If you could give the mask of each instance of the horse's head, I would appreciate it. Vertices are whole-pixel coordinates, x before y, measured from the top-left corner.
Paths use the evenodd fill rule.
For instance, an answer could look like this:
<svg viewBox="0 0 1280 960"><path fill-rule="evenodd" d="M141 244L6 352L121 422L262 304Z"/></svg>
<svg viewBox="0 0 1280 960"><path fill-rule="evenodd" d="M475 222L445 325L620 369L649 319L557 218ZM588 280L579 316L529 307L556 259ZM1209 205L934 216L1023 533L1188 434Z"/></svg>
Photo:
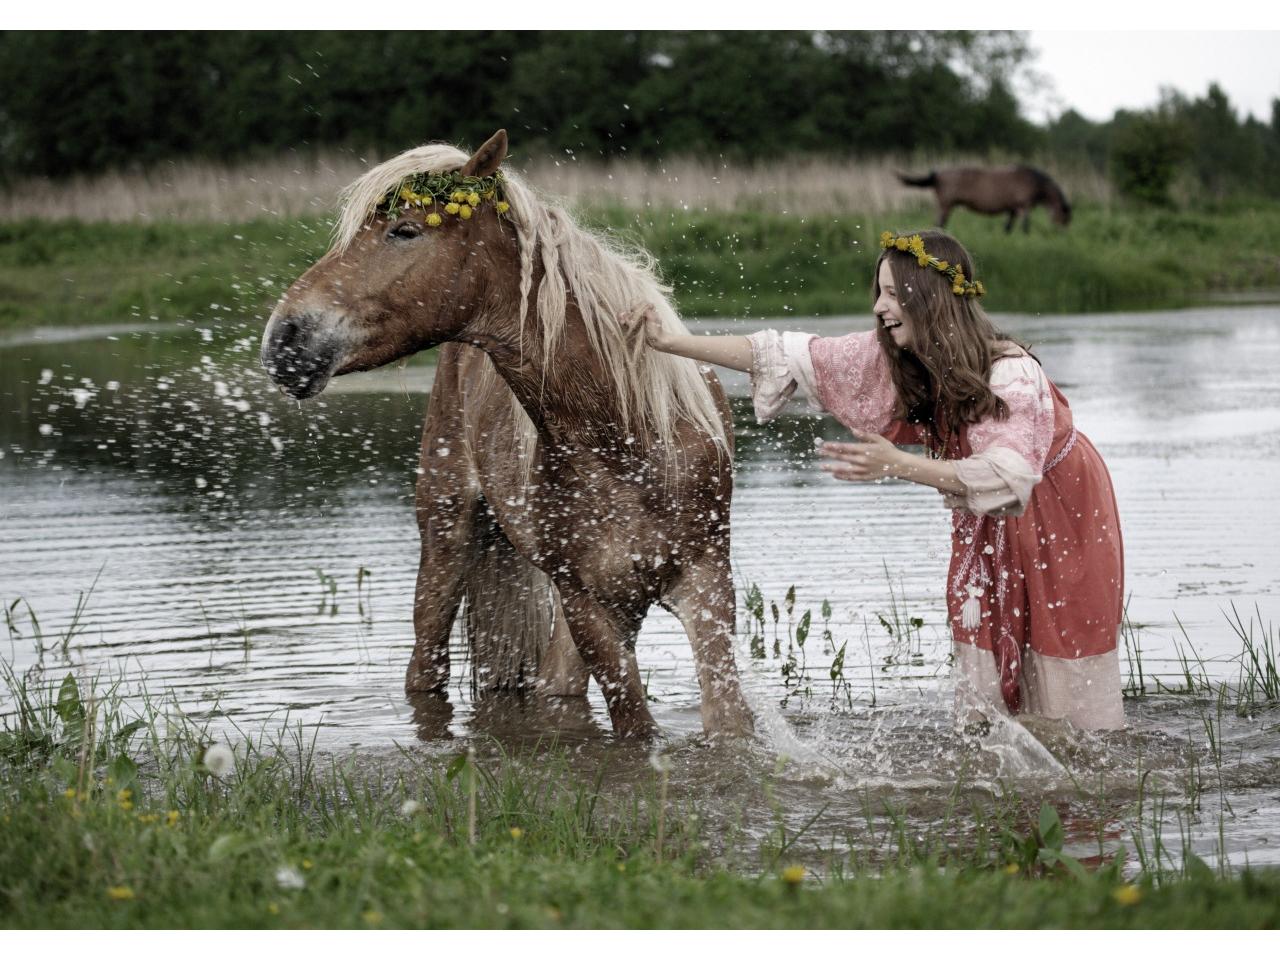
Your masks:
<svg viewBox="0 0 1280 960"><path fill-rule="evenodd" d="M1051 219L1057 226L1064 227L1068 226L1071 220L1072 208L1063 191L1054 184L1053 197L1049 205Z"/></svg>
<svg viewBox="0 0 1280 960"><path fill-rule="evenodd" d="M483 310L496 257L516 249L512 228L503 223L494 202L485 202L463 211L469 218L447 214L443 202L407 205L390 213L377 203L406 175L425 171L393 168L392 164L410 162L417 150L371 171L351 186L333 249L305 272L285 293L271 315L262 339L261 362L277 386L298 400L319 394L333 376L374 368L458 336ZM498 131L471 158L457 152L453 169L467 177L492 177L508 152L506 131ZM451 151L440 147L419 150Z"/></svg>

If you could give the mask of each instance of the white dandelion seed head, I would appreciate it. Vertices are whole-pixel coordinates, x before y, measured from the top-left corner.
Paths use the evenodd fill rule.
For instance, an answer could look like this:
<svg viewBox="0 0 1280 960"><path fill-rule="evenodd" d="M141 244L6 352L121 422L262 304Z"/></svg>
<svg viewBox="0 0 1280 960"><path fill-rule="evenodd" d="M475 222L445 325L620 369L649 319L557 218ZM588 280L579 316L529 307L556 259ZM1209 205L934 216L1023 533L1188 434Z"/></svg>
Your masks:
<svg viewBox="0 0 1280 960"><path fill-rule="evenodd" d="M649 757L649 763L654 770L660 772L665 772L671 769L671 761L658 750L654 750Z"/></svg>
<svg viewBox="0 0 1280 960"><path fill-rule="evenodd" d="M421 809L421 805L418 801L410 799L403 802L400 808L400 813L406 817L410 817L416 814Z"/></svg>
<svg viewBox="0 0 1280 960"><path fill-rule="evenodd" d="M276 883L281 889L290 890L302 890L305 886L305 878L297 869L291 866L286 865L278 868L275 874Z"/></svg>
<svg viewBox="0 0 1280 960"><path fill-rule="evenodd" d="M203 765L214 777L224 778L234 770L235 760L234 755L230 748L223 744L213 744L205 750L203 757Z"/></svg>

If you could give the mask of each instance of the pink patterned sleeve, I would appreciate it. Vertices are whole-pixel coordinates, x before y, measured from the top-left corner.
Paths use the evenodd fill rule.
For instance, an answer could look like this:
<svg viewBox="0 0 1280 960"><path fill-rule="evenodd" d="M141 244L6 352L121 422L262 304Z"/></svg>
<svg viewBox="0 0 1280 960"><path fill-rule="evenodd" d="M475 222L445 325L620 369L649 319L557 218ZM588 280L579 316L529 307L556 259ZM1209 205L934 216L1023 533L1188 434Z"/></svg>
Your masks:
<svg viewBox="0 0 1280 960"><path fill-rule="evenodd" d="M1008 406L1008 419L989 418L969 427L968 434L971 456L955 462L958 477L967 489L962 506L977 514L1019 515L1024 511L1036 483L1041 480L1054 433L1054 406L1048 382L1039 364L1029 355L998 360L992 367L991 388Z"/></svg>
<svg viewBox="0 0 1280 960"><path fill-rule="evenodd" d="M874 330L830 338L814 338L808 343L815 377L815 395L818 402L847 428L884 435L891 427L896 396L886 360Z"/></svg>

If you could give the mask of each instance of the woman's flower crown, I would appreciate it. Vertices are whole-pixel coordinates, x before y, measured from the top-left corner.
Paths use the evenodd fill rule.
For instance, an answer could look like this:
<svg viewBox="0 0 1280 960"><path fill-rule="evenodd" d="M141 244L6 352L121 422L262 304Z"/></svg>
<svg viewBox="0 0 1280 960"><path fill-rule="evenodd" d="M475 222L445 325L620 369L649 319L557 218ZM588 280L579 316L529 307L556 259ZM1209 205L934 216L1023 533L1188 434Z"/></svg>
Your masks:
<svg viewBox="0 0 1280 960"><path fill-rule="evenodd" d="M481 203L492 200L498 214L506 214L511 207L503 197L504 179L500 171L488 177L465 176L457 171L443 173L422 173L406 179L388 193L378 207L392 217L397 216L401 207L409 208L416 206L426 209L442 204L443 213L468 221ZM433 208L424 218L428 227L439 227L443 222L443 216Z"/></svg>
<svg viewBox="0 0 1280 960"><path fill-rule="evenodd" d="M914 255L921 267L930 266L945 274L951 281L953 294L964 296L982 296L986 293L982 281L968 280L959 266L932 256L925 250L923 239L917 233L909 236L896 235L889 231L884 231L880 236L880 246L885 249L894 249Z"/></svg>

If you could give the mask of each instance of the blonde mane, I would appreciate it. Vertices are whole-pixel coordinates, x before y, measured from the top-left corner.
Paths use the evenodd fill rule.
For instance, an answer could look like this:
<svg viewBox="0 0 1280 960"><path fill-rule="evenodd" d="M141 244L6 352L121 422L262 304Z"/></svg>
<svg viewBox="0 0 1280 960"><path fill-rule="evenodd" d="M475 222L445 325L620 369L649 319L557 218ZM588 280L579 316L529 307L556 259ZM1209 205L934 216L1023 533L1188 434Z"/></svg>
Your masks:
<svg viewBox="0 0 1280 960"><path fill-rule="evenodd" d="M564 332L569 297L580 312L592 347L610 376L624 422L640 442L658 442L674 455L678 450L674 428L680 420L689 420L727 452L728 439L713 397L694 361L645 348L642 342L626 337L617 318L632 307L653 303L666 329L688 332L669 300L671 289L657 278L654 259L646 252L591 233L578 225L566 210L543 202L517 175L504 170L504 193L511 206L507 215L515 226L519 245L520 328L529 316L535 257L539 258L544 274L537 290L534 315L548 365L557 357L556 347ZM350 244L388 192L413 174L458 171L470 156L452 145L435 143L413 148L371 169L343 192L341 210L334 230L333 249L339 252Z"/></svg>

